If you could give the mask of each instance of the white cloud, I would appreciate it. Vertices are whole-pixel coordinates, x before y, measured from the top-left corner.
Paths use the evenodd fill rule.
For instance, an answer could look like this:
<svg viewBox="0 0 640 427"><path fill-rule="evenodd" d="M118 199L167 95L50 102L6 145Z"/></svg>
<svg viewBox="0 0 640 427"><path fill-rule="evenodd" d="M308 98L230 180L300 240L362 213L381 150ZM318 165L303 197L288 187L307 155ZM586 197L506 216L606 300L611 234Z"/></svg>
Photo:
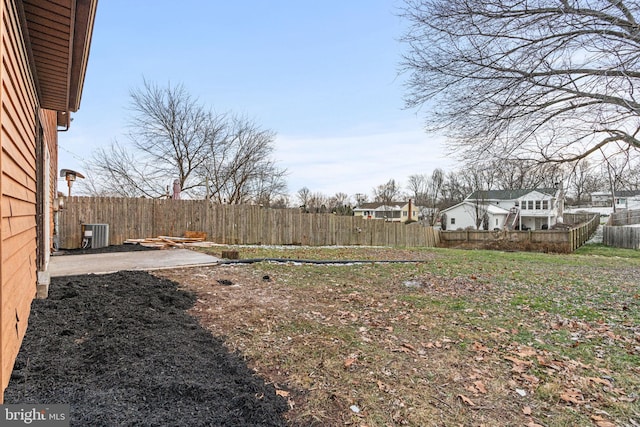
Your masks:
<svg viewBox="0 0 640 427"><path fill-rule="evenodd" d="M362 133L341 137L324 137L279 135L276 141L276 158L280 165L289 171L288 181L290 194L295 194L301 187L306 187L313 192L320 192L329 196L339 192L343 192L352 196L357 193L365 193L370 195L373 188L392 179L404 186L408 177L413 174L431 173L435 168L452 169L455 163L453 159L445 157L443 138L428 135L420 130L402 131L393 130L388 132Z"/></svg>

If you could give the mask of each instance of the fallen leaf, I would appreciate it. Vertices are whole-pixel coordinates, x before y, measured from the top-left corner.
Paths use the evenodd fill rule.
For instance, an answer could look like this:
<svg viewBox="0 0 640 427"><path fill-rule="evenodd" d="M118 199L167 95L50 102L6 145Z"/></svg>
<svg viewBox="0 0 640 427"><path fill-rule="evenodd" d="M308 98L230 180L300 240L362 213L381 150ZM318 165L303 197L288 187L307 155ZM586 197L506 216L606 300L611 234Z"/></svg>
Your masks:
<svg viewBox="0 0 640 427"><path fill-rule="evenodd" d="M403 343L402 346L403 347L411 351L416 352L416 351L415 347L408 343Z"/></svg>
<svg viewBox="0 0 640 427"><path fill-rule="evenodd" d="M626 396L627 394L625 390L621 388L615 387L613 388L611 388L610 391L620 396Z"/></svg>
<svg viewBox="0 0 640 427"><path fill-rule="evenodd" d="M486 352L488 353L490 351L489 348L476 341L476 342L473 343L471 347L473 351L480 352Z"/></svg>
<svg viewBox="0 0 640 427"><path fill-rule="evenodd" d="M532 364L532 362L516 358L517 357L510 356L506 355L508 356L504 356L504 359L508 360L515 364L515 365L522 366L531 366Z"/></svg>
<svg viewBox="0 0 640 427"><path fill-rule="evenodd" d="M277 388L276 393L278 396L287 397L290 395L290 392L283 390L278 389Z"/></svg>
<svg viewBox="0 0 640 427"><path fill-rule="evenodd" d="M468 405L469 406L475 406L475 404L472 400L465 396L461 394L460 393L457 397L462 400L462 402Z"/></svg>
<svg viewBox="0 0 640 427"><path fill-rule="evenodd" d="M613 422L608 421L601 416L599 415L592 415L591 418L596 424L597 427L616 427L616 426Z"/></svg>
<svg viewBox="0 0 640 427"><path fill-rule="evenodd" d="M533 384L538 384L540 381L540 379L533 375L531 375L523 373L521 376L524 379L530 383Z"/></svg>
<svg viewBox="0 0 640 427"><path fill-rule="evenodd" d="M480 393L485 394L487 393L487 390L485 386L482 381L478 380L479 381L475 381L473 384Z"/></svg>
<svg viewBox="0 0 640 427"><path fill-rule="evenodd" d="M548 367L555 370L559 371L562 369L563 363L558 361L549 362L543 357L539 355L537 357L538 362L541 366Z"/></svg>
<svg viewBox="0 0 640 427"><path fill-rule="evenodd" d="M520 348L518 352L514 353L520 357L527 357L532 356L537 354L537 350L531 347L526 346L521 348Z"/></svg>
<svg viewBox="0 0 640 427"><path fill-rule="evenodd" d="M515 373L521 374L521 375L528 370L528 366L526 365L520 365L516 364L512 367L511 371Z"/></svg>
<svg viewBox="0 0 640 427"><path fill-rule="evenodd" d="M532 410L531 407L527 406L523 407L522 411L524 415L528 415L528 416L532 414Z"/></svg>
<svg viewBox="0 0 640 427"><path fill-rule="evenodd" d="M343 365L344 368L347 369L356 361L356 358L348 358L344 360Z"/></svg>
<svg viewBox="0 0 640 427"><path fill-rule="evenodd" d="M572 403L577 405L583 403L584 399L581 391L577 389L569 389L564 392L560 395L560 399L566 401L564 402Z"/></svg>
<svg viewBox="0 0 640 427"><path fill-rule="evenodd" d="M607 386L611 386L612 382L603 378L592 377L588 377L587 379L592 382L597 384L601 384Z"/></svg>

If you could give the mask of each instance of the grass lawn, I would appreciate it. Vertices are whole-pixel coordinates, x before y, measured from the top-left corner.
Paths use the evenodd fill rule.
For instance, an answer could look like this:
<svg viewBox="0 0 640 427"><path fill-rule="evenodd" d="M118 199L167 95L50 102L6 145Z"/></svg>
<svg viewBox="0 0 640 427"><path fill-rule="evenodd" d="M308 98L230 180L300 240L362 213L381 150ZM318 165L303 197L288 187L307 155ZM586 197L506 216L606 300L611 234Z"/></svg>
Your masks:
<svg viewBox="0 0 640 427"><path fill-rule="evenodd" d="M587 245L571 255L471 250L431 249L268 247L218 246L202 250L218 255L223 250L238 250L242 258L279 258L329 260L413 260L409 263L306 264L265 262L211 267L187 275L183 269L161 273L198 292L199 301L192 311L215 335L223 335L229 348L241 352L258 373L273 383L290 402L289 418L293 425L424 426L458 425L515 426L640 426L640 252ZM233 286L221 286L216 280L232 281Z"/></svg>

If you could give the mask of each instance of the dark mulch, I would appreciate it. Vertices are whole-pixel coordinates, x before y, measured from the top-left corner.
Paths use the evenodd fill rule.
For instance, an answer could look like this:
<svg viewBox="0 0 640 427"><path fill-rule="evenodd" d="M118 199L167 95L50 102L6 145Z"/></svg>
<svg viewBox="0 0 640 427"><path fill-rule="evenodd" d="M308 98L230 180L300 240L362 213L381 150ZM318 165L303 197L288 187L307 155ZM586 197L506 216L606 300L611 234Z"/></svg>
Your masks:
<svg viewBox="0 0 640 427"><path fill-rule="evenodd" d="M137 244L124 244L120 245L112 245L100 248L91 248L85 249L81 248L73 249L62 249L55 253L56 256L61 255L71 255L94 254L106 253L121 252L141 251L145 251L158 250L158 248L153 248L147 247Z"/></svg>
<svg viewBox="0 0 640 427"><path fill-rule="evenodd" d="M51 279L49 299L33 301L29 326L8 387L5 392L5 403L71 404L71 425L84 426L286 426L283 415L288 408L286 400L247 367L241 357L226 350L221 339L214 337L185 312L196 302L194 294L177 289L177 283L142 272L125 271L107 275L71 276Z"/></svg>

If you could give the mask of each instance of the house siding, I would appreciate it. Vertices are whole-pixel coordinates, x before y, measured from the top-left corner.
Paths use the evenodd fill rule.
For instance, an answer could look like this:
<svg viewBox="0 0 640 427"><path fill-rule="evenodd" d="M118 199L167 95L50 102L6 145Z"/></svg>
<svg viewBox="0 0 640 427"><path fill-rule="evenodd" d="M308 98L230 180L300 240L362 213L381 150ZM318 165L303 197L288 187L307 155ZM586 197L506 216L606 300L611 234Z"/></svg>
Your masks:
<svg viewBox="0 0 640 427"><path fill-rule="evenodd" d="M0 386L0 402L3 402L3 392L9 381L15 359L26 331L30 306L36 292L37 272L37 177L36 148L38 122L42 127L44 150L49 153L46 169L50 182L46 184L50 192L54 189L57 164L57 135L55 111L39 110L37 94L28 58L18 10L15 1L2 0L0 8L1 25L0 32L2 38L0 76L2 86L0 93L0 137L1 145L0 168L0 215L2 222L0 233ZM44 209L44 223L50 223L50 206ZM49 233L49 227L43 227Z"/></svg>

